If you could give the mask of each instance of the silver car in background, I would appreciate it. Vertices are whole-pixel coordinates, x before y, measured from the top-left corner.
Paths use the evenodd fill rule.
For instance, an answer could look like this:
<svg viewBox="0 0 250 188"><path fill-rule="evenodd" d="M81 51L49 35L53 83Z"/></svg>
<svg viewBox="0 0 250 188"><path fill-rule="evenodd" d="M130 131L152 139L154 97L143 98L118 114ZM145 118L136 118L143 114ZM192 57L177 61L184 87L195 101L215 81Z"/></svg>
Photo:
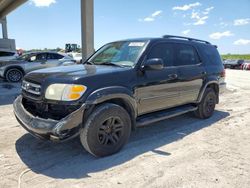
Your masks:
<svg viewBox="0 0 250 188"><path fill-rule="evenodd" d="M28 53L21 56L15 59L11 60L4 61L0 61L0 76L10 82L17 82L21 81L24 75L32 71L39 69L49 68L50 67L63 66L75 64L75 60L67 55L65 54L54 52L31 52L33 53Z"/></svg>

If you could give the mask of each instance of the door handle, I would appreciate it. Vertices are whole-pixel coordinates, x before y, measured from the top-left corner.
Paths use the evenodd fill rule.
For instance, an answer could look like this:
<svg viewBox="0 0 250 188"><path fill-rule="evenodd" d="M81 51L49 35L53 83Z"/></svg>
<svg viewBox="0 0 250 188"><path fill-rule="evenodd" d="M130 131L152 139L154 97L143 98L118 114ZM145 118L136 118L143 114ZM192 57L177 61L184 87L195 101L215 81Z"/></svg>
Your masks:
<svg viewBox="0 0 250 188"><path fill-rule="evenodd" d="M177 74L171 74L167 76L169 77L169 79L173 80L179 77L178 76Z"/></svg>

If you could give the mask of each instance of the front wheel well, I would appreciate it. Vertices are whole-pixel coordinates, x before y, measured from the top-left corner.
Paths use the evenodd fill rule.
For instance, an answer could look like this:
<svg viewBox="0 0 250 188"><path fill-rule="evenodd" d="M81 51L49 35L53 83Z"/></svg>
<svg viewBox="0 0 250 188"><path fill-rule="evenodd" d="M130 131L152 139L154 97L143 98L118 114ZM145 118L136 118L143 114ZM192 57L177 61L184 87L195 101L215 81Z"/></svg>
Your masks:
<svg viewBox="0 0 250 188"><path fill-rule="evenodd" d="M115 99L111 99L97 104L90 105L87 109L84 114L83 120L83 124L85 123L88 117L93 111L95 108L101 105L106 103L110 103L118 105L124 108L128 113L131 119L132 130L134 130L136 126L136 120L135 122L136 117L136 113L135 110L131 104L124 99L118 98L113 98Z"/></svg>

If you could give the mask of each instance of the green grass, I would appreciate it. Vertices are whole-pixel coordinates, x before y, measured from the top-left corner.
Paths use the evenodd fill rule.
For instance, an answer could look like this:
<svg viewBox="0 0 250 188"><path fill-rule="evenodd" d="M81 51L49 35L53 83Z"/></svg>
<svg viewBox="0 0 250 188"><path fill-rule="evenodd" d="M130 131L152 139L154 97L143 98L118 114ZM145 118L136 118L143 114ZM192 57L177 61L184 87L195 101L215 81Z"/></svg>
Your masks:
<svg viewBox="0 0 250 188"><path fill-rule="evenodd" d="M241 54L243 55L235 54L229 54L225 55L222 55L222 58L225 59L237 59L250 60L250 54Z"/></svg>

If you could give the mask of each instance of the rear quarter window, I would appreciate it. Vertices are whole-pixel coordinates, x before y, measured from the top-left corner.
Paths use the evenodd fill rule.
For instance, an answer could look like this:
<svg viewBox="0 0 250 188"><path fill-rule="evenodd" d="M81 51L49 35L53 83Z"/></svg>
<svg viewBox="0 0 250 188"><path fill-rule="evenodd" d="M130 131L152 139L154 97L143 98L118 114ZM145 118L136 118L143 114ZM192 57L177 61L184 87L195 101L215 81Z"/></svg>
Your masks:
<svg viewBox="0 0 250 188"><path fill-rule="evenodd" d="M202 52L206 59L206 63L210 64L211 65L215 65L222 64L221 56L220 56L218 51L217 48L211 45L212 46L200 47L200 48Z"/></svg>

